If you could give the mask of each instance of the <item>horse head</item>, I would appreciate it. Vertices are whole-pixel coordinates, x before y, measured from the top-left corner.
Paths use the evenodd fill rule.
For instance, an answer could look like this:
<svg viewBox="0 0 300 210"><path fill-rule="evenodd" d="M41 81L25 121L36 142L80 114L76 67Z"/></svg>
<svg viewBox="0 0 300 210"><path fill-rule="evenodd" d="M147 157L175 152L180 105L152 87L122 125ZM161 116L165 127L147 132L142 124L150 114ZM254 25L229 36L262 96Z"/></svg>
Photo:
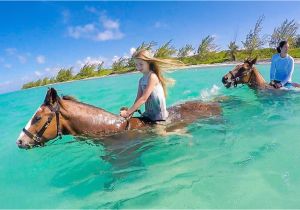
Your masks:
<svg viewBox="0 0 300 210"><path fill-rule="evenodd" d="M230 71L225 75L222 78L222 82L226 88L229 88L233 86L235 87L239 84L249 84L250 81L251 83L251 76L252 78L254 64L256 63L257 59L256 57L255 59L251 60L248 59L243 62L245 63L236 66L235 68Z"/></svg>
<svg viewBox="0 0 300 210"><path fill-rule="evenodd" d="M18 140L16 142L19 148L24 148L28 149L37 146L43 146L47 142L57 137L61 137L60 116L60 103L59 105L60 98L57 93L57 92L54 88L50 88L47 92L44 102L37 110L27 124L20 134Z"/></svg>

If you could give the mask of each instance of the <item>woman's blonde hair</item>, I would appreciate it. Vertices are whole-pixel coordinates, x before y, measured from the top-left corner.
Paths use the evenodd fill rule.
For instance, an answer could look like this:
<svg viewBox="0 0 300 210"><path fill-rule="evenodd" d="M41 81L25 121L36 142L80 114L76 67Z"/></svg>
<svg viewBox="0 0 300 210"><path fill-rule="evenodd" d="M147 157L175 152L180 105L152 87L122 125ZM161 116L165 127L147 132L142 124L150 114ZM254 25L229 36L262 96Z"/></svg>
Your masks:
<svg viewBox="0 0 300 210"><path fill-rule="evenodd" d="M165 96L167 96L167 85L170 85L175 83L175 80L169 78L165 78L163 75L163 70L168 69L166 68L174 67L185 66L185 64L178 60L172 59L162 59L153 57L148 50L142 49L137 51L133 54L133 58L136 59L140 59L146 61L149 65L150 70L154 73L155 73L159 80L163 88Z"/></svg>

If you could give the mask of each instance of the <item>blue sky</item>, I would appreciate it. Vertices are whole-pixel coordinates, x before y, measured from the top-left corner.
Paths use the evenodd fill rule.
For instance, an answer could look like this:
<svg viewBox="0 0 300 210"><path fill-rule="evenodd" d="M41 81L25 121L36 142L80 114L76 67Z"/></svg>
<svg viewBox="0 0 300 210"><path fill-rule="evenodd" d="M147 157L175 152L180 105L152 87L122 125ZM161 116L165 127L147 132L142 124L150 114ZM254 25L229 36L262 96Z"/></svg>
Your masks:
<svg viewBox="0 0 300 210"><path fill-rule="evenodd" d="M239 45L249 31L254 25L259 16L265 15L263 34L271 34L274 28L286 19L294 19L300 23L300 2L44 2L0 2L0 90L0 94L20 89L23 83L47 76L54 76L61 67L74 67L75 72L86 62L94 63L103 60L106 66L112 65L113 60L121 56L130 56L131 52L143 41L149 42L154 41L161 44L171 39L174 46L178 48L188 43L197 48L202 38L208 35L215 35L217 43L223 50L234 37L236 32Z"/></svg>

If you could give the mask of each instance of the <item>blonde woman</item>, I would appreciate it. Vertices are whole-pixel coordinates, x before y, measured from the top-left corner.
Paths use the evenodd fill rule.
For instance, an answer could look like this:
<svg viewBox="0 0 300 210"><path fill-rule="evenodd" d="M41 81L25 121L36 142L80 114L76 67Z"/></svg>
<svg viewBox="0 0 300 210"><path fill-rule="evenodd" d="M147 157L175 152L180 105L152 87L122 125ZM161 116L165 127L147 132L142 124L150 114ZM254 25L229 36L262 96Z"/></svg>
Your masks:
<svg viewBox="0 0 300 210"><path fill-rule="evenodd" d="M142 115L144 119L152 122L165 121L168 116L168 112L166 108L167 85L170 80L164 78L162 72L162 68L173 65L174 66L183 66L184 64L180 61L168 59L161 59L155 58L151 55L149 51L145 50L141 50L136 52L133 56L137 70L143 74L143 75L139 81L137 94L135 102L132 107L127 110L121 110L120 115L125 118L127 118L130 116L144 104L145 104L145 111Z"/></svg>

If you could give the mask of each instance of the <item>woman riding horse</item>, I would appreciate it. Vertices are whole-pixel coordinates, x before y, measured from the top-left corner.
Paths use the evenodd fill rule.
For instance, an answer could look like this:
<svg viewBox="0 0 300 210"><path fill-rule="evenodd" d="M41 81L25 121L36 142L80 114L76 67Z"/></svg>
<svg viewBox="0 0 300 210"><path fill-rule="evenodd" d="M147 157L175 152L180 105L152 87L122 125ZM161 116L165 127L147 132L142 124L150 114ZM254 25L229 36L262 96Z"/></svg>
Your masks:
<svg viewBox="0 0 300 210"><path fill-rule="evenodd" d="M289 87L293 86L296 87L300 87L299 84L293 83L292 82L292 78L294 70L294 59L289 55L288 54L289 45L287 41L281 41L278 46L277 49L277 53L273 56L271 61L270 78L270 85L277 89L283 87Z"/></svg>
<svg viewBox="0 0 300 210"><path fill-rule="evenodd" d="M256 62L256 58L252 60L245 60L243 64L238 65L228 73L222 77L222 82L227 89L232 86L236 87L239 84L247 84L250 88L259 89L277 89L293 87L300 88L300 84L291 81L294 69L294 62L293 58L289 55L287 53L289 45L286 41L281 41L277 49L278 53L273 56L272 59L270 75L271 82L268 84L255 66Z"/></svg>

